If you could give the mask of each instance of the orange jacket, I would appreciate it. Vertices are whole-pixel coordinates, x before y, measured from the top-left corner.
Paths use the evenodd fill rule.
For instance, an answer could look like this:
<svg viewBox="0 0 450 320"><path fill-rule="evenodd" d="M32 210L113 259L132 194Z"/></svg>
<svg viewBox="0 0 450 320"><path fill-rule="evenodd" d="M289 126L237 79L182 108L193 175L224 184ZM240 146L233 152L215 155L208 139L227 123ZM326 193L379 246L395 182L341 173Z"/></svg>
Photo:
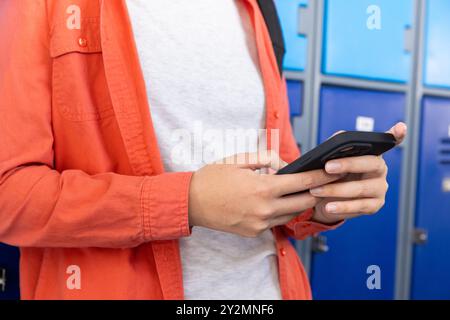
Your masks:
<svg viewBox="0 0 450 320"><path fill-rule="evenodd" d="M1 0L0 5L0 241L21 247L21 293L23 299L183 299L182 274L177 238L190 235L188 220L188 194L191 172L164 173L152 125L147 96L124 0ZM280 128L280 156L289 162L299 155L290 127L285 82L280 79L269 35L255 0L243 0L246 4L255 31L260 65L266 93L267 129ZM283 299L309 299L311 295L307 277L294 249L286 236L300 238L331 228L309 221L312 211L308 210L285 226L274 229L279 257L279 276ZM81 289L68 288L66 282L71 265L79 266L81 271Z"/></svg>

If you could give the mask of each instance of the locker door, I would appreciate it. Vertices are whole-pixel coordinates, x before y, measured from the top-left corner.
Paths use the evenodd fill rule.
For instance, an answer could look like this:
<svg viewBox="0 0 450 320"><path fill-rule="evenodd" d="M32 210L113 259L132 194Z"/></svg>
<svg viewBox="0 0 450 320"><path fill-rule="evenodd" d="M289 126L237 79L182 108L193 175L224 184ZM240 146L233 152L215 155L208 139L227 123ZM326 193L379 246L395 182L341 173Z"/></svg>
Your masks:
<svg viewBox="0 0 450 320"><path fill-rule="evenodd" d="M286 48L286 54L284 60L284 67L286 70L299 71L304 71L306 66L307 35L302 30L302 24L307 18L303 13L308 9L308 0L275 0L275 2L280 20Z"/></svg>
<svg viewBox="0 0 450 320"><path fill-rule="evenodd" d="M384 208L377 214L348 221L338 229L321 235L326 238L326 245L321 248L328 246L328 252L314 252L312 258L312 268L311 279L314 299L393 299L396 251L397 216L402 148L397 148L387 153L384 157L389 167L388 181L390 186ZM390 128L395 123L404 119L405 96L401 94L371 91L324 86L321 93L319 140L321 143L338 130L384 131ZM380 272L381 288L372 290L367 288L367 280L372 273L370 266L379 266Z"/></svg>
<svg viewBox="0 0 450 320"><path fill-rule="evenodd" d="M450 99L425 97L423 103L423 112L420 148L416 212L416 228L423 229L428 238L425 244L415 246L414 251L412 285L412 299L450 299L450 253L449 249L450 239Z"/></svg>
<svg viewBox="0 0 450 320"><path fill-rule="evenodd" d="M446 0L427 0L426 27L426 43L425 58L424 83L429 86L444 87L450 88L450 18L450 1Z"/></svg>
<svg viewBox="0 0 450 320"><path fill-rule="evenodd" d="M407 82L409 78L409 72L411 63L412 37L411 27L413 16L413 0L326 0L325 5L324 40L324 49L322 67L324 74L398 82Z"/></svg>
<svg viewBox="0 0 450 320"><path fill-rule="evenodd" d="M0 243L0 300L4 300L8 299L15 300L19 299L19 252L18 248L13 247Z"/></svg>
<svg viewBox="0 0 450 320"><path fill-rule="evenodd" d="M287 87L289 100L290 112L290 116L292 117L301 116L302 114L302 105L303 87L302 83L298 81L292 80L287 80Z"/></svg>

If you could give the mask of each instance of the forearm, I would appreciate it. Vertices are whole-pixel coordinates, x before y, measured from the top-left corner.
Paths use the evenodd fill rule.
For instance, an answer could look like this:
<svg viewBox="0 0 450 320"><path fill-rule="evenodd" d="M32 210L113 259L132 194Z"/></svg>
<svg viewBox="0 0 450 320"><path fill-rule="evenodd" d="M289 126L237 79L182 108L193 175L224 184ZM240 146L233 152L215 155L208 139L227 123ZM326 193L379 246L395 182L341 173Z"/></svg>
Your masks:
<svg viewBox="0 0 450 320"><path fill-rule="evenodd" d="M190 173L164 174L159 176L141 177L128 176L111 173L100 174L91 176L79 170L68 170L60 173L44 165L37 166L21 167L2 179L0 185L0 241L19 246L46 247L132 247L148 241L178 238L189 234L187 207Z"/></svg>

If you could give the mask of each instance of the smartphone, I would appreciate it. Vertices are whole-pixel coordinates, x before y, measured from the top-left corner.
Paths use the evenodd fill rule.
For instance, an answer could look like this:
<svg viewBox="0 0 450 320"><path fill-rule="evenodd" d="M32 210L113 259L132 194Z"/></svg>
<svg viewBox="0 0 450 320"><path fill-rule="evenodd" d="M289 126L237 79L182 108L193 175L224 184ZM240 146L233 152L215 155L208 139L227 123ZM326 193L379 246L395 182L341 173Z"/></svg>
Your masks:
<svg viewBox="0 0 450 320"><path fill-rule="evenodd" d="M337 134L329 139L280 170L276 174L280 175L285 174L290 174L304 172L313 170L324 169L326 163L331 160L349 157L354 157L368 155L380 155L386 152L396 146L396 139L392 134L388 133L370 132L348 131Z"/></svg>

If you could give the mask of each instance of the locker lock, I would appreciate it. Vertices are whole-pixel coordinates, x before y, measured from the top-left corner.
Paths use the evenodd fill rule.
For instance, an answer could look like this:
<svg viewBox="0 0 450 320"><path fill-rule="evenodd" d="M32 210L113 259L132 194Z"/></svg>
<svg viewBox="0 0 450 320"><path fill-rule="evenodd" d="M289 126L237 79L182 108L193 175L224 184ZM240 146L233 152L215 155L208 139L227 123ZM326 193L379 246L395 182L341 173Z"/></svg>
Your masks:
<svg viewBox="0 0 450 320"><path fill-rule="evenodd" d="M0 292L5 292L6 290L6 269L2 268L0 268Z"/></svg>
<svg viewBox="0 0 450 320"><path fill-rule="evenodd" d="M322 235L317 235L312 238L312 251L316 253L326 253L329 251L329 247L327 244L327 240L326 236Z"/></svg>
<svg viewBox="0 0 450 320"><path fill-rule="evenodd" d="M424 229L418 228L419 229L415 229L413 235L413 240L414 244L419 245L423 245L427 243L428 239L428 231Z"/></svg>

